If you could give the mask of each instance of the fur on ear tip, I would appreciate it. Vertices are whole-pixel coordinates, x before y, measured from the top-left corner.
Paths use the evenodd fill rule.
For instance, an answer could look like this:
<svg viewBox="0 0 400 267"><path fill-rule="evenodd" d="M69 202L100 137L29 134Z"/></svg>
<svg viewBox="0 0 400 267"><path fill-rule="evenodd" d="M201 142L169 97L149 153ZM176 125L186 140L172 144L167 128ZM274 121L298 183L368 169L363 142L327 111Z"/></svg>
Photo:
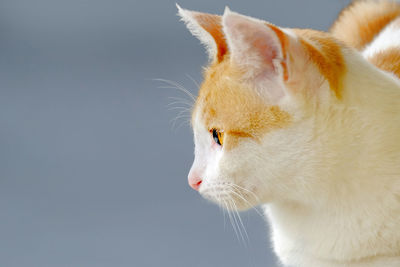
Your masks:
<svg viewBox="0 0 400 267"><path fill-rule="evenodd" d="M232 22L238 21L238 19L243 19L247 18L247 17L240 14L231 10L228 6L226 6L224 12L224 13L222 17L224 26L231 25Z"/></svg>
<svg viewBox="0 0 400 267"><path fill-rule="evenodd" d="M231 8L230 10L229 6L225 6L224 13L223 15L230 13L232 13Z"/></svg>
<svg viewBox="0 0 400 267"><path fill-rule="evenodd" d="M224 19L228 17L235 16L240 17L244 17L244 16L238 13L233 11L227 6L225 6L224 12L222 18L223 16L223 20Z"/></svg>
<svg viewBox="0 0 400 267"><path fill-rule="evenodd" d="M198 15L198 12L190 10L183 8L178 4L176 2L176 6L178 10L178 12L177 14L186 25L193 24L193 23L198 24L195 18L194 18L197 13Z"/></svg>
<svg viewBox="0 0 400 267"><path fill-rule="evenodd" d="M187 19L189 15L190 11L181 7L177 2L176 4L176 8L177 6L178 11L177 15L181 17L181 20L187 20Z"/></svg>
<svg viewBox="0 0 400 267"><path fill-rule="evenodd" d="M177 3L176 5L178 9L178 14L177 14L180 18L180 20L184 22L186 26L192 34L200 40L206 48L210 60L212 60L214 57L217 50L217 46L214 39L213 38L210 34L210 33L205 30L199 22L197 18L200 13L198 12L185 9L181 8Z"/></svg>

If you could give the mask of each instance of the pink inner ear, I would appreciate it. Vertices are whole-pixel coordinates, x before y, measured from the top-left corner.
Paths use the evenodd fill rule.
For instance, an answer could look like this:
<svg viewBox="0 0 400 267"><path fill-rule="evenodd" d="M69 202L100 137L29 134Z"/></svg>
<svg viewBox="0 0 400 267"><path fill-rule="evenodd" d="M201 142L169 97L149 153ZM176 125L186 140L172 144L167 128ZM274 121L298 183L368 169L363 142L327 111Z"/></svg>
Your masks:
<svg viewBox="0 0 400 267"><path fill-rule="evenodd" d="M268 70L273 71L275 70L273 64L273 60L277 58L278 50L273 42L266 36L264 39L263 36L257 34L256 38L253 40L252 47L259 53L260 57L260 58L268 69Z"/></svg>
<svg viewBox="0 0 400 267"><path fill-rule="evenodd" d="M246 65L253 68L253 71L258 74L275 73L274 60L282 57L282 49L280 39L272 28L264 22L255 20L232 12L224 13L224 29L226 33L233 59L237 61L237 63Z"/></svg>
<svg viewBox="0 0 400 267"><path fill-rule="evenodd" d="M279 80L287 81L289 74L287 60L286 56L289 45L289 36L277 27L262 21L241 15L237 13L226 10L223 16L223 20L224 30L229 47L231 58L234 63L243 69L243 78L248 81L267 96L269 102L275 104L279 102L286 94L285 88Z"/></svg>
<svg viewBox="0 0 400 267"><path fill-rule="evenodd" d="M222 29L222 24L221 26L222 21L221 16L204 13L197 12L193 12L193 17L203 29L207 31L213 38L216 44L217 48L217 59L220 63L228 50L228 48Z"/></svg>

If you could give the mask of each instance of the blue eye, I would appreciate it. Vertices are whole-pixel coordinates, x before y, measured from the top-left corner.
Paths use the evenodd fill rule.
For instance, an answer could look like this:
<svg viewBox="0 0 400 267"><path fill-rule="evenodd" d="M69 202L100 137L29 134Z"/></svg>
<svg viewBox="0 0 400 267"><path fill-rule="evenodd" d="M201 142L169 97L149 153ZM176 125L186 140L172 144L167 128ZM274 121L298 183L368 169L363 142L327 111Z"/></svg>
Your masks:
<svg viewBox="0 0 400 267"><path fill-rule="evenodd" d="M214 128L213 130L212 128L212 135L215 142L216 143L221 146L223 145L223 139L224 135L223 132L220 131Z"/></svg>

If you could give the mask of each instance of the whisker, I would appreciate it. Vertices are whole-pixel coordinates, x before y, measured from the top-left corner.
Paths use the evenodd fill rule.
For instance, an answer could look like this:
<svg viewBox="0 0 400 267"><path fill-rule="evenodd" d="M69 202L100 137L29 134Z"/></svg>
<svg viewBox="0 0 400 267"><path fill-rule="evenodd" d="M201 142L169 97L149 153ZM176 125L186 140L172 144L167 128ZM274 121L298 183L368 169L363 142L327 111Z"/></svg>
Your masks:
<svg viewBox="0 0 400 267"><path fill-rule="evenodd" d="M177 130L185 124L188 124L186 125L190 126L190 120L188 117L186 120L182 120L178 125L176 121L178 120L174 120L174 122L172 124L172 129ZM182 117L178 117L177 119L181 119L186 117L184 116L180 116Z"/></svg>
<svg viewBox="0 0 400 267"><path fill-rule="evenodd" d="M225 208L220 206L219 204L219 206L223 213L224 225L224 232L226 229L226 219L225 215L226 217L225 213L226 205ZM222 202L223 204L223 199L221 197L221 192L219 191L217 191L217 199L220 204Z"/></svg>
<svg viewBox="0 0 400 267"><path fill-rule="evenodd" d="M232 215L229 208L228 203L224 200L223 202L226 207L228 216L233 229L234 229L234 231L238 240L240 240L239 237L239 235L235 225L233 222Z"/></svg>
<svg viewBox="0 0 400 267"><path fill-rule="evenodd" d="M257 195L253 192L243 187L233 183L230 184L230 185L235 187L241 190L243 190L250 194L254 197L257 202L260 202L260 200Z"/></svg>
<svg viewBox="0 0 400 267"><path fill-rule="evenodd" d="M167 97L174 101L168 104L167 103L168 110L179 110L178 114L171 120L172 128L177 130L181 127L186 124L190 126L191 115L191 111L195 100L195 96L181 84L178 83L171 80L164 79L158 78L160 79L153 79L153 81L157 81L167 84L157 87L160 88L175 89L183 93L190 98L189 99L178 97ZM194 83L198 86L198 85L193 78L189 77ZM177 126L177 121L183 119L178 125Z"/></svg>
<svg viewBox="0 0 400 267"><path fill-rule="evenodd" d="M179 104L186 105L189 109L192 108L192 105L188 103L180 101L176 101L172 102L168 104L167 103L167 107Z"/></svg>
<svg viewBox="0 0 400 267"><path fill-rule="evenodd" d="M174 97L171 96L167 98L170 99L170 100L179 102L184 103L188 105L193 106L194 102L190 99L188 99L180 97Z"/></svg>
<svg viewBox="0 0 400 267"><path fill-rule="evenodd" d="M167 109L172 111L173 110L184 110L186 112L190 112L190 109L186 107L182 107L176 106L178 107L171 107Z"/></svg>
<svg viewBox="0 0 400 267"><path fill-rule="evenodd" d="M195 96L185 88L184 87L184 86L176 82L170 80L162 79L155 79L153 80L158 81L166 83L166 84L171 86L171 89L176 89L184 93L188 96L194 101L195 101ZM164 88L162 87L161 87L159 88Z"/></svg>
<svg viewBox="0 0 400 267"><path fill-rule="evenodd" d="M190 116L187 114L185 114L185 111L180 111L177 116L173 119L171 120L172 126L173 129L176 125L176 123L178 119L182 119L186 118L188 120L184 120L184 122L190 123Z"/></svg>
<svg viewBox="0 0 400 267"><path fill-rule="evenodd" d="M189 117L188 113L187 115L185 111L180 111L175 118L170 121L173 122L173 126L174 124L178 119L185 118L189 118Z"/></svg>
<svg viewBox="0 0 400 267"><path fill-rule="evenodd" d="M192 77L188 74L185 75L195 84L197 88L200 88L200 86L198 82Z"/></svg>
<svg viewBox="0 0 400 267"><path fill-rule="evenodd" d="M260 217L264 219L263 213L262 215L259 210L250 203L242 194L233 188L231 188L230 192L231 192L240 198L245 202L251 207L251 209L255 210L255 211ZM232 183L231 185L233 185Z"/></svg>
<svg viewBox="0 0 400 267"><path fill-rule="evenodd" d="M230 199L228 199L228 201L230 209L233 219L233 221L235 225L240 236L240 239L238 235L238 240L241 240L245 246L245 240L241 230L240 226L236 217L235 209L232 203L233 201Z"/></svg>
<svg viewBox="0 0 400 267"><path fill-rule="evenodd" d="M242 220L240 215L237 209L237 207L234 201L232 201L232 203L234 206L237 217L244 232L247 240L247 243L251 242L250 241L248 234Z"/></svg>
<svg viewBox="0 0 400 267"><path fill-rule="evenodd" d="M188 125L186 126L190 127L190 119L185 119L187 120L182 120L180 124L177 126L175 130L179 130L183 125Z"/></svg>

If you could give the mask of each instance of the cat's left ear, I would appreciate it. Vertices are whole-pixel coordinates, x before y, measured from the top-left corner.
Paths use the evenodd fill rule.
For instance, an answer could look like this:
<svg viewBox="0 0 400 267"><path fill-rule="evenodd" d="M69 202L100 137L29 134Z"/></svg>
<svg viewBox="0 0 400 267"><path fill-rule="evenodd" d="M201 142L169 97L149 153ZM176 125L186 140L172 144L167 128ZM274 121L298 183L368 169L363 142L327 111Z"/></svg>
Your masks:
<svg viewBox="0 0 400 267"><path fill-rule="evenodd" d="M178 10L178 14L188 27L189 31L201 41L205 46L209 55L210 60L216 60L220 62L228 51L228 47L226 42L222 28L222 21L221 16L182 9L178 4L177 6Z"/></svg>

